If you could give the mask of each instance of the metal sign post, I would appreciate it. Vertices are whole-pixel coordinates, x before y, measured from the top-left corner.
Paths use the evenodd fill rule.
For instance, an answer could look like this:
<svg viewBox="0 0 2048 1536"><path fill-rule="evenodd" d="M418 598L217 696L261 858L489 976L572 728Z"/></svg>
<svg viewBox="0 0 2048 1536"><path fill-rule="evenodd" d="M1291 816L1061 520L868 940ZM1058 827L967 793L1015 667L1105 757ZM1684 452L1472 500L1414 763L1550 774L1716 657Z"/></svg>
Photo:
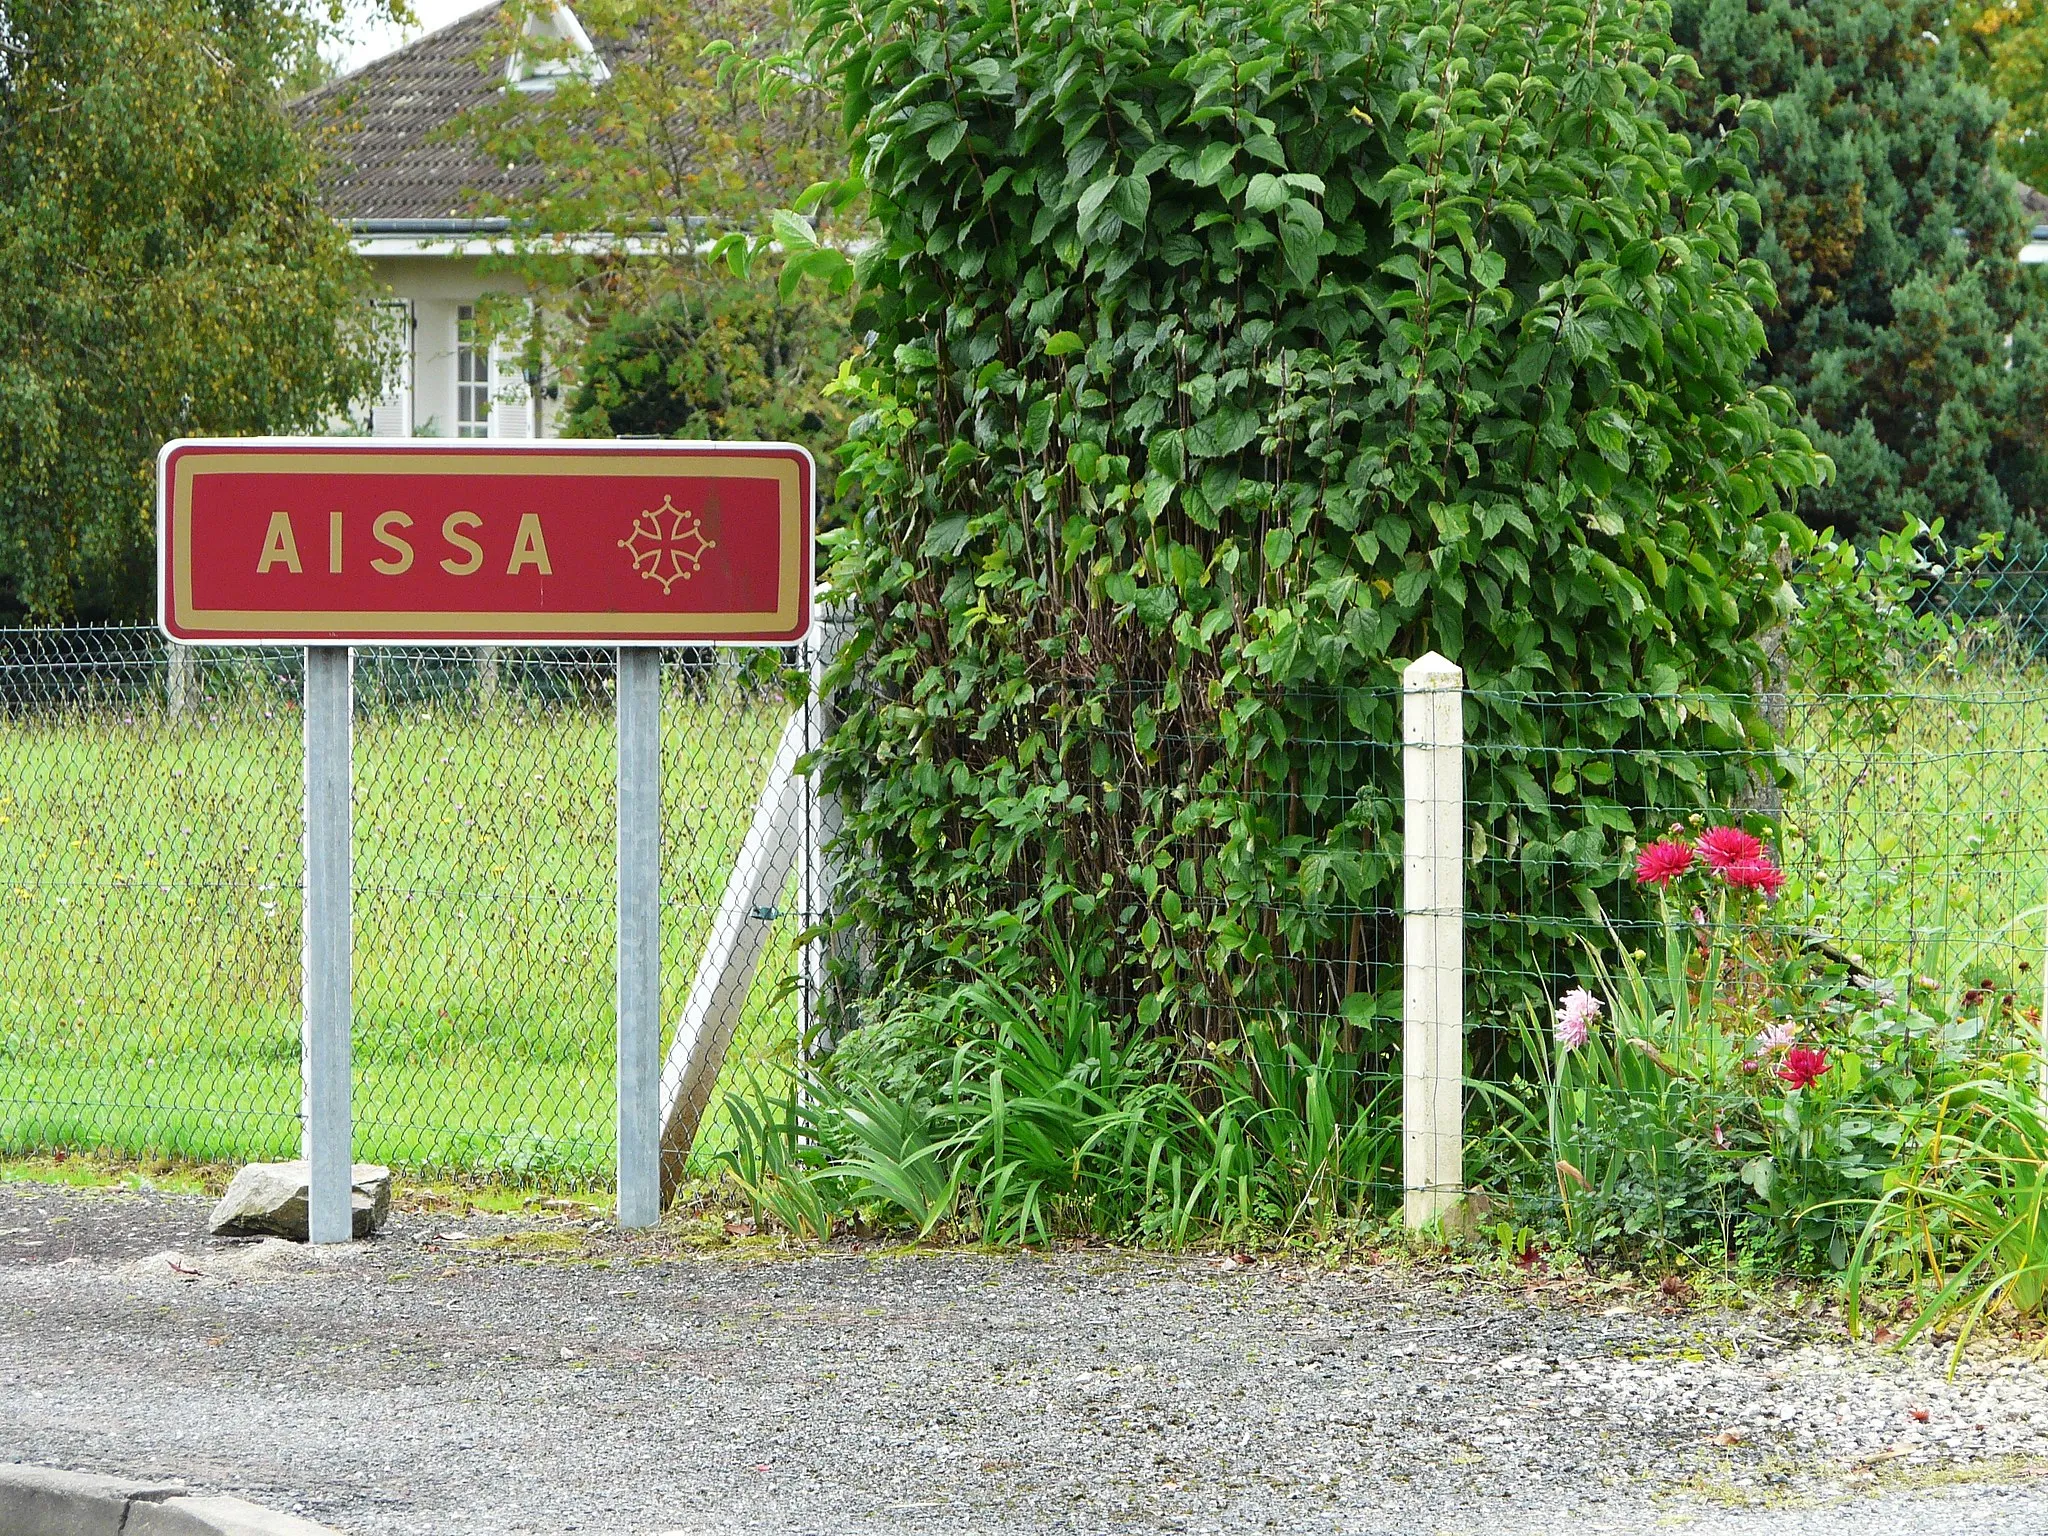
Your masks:
<svg viewBox="0 0 2048 1536"><path fill-rule="evenodd" d="M627 1227L653 1226L661 1210L659 1107L661 1061L659 876L661 773L659 651L622 648L617 659L617 1070L618 1220Z"/></svg>
<svg viewBox="0 0 2048 1536"><path fill-rule="evenodd" d="M171 442L159 458L159 618L168 638L189 645L288 645L305 647L304 1152L310 1164L309 1235L318 1243L351 1237L351 646L447 644L617 647L618 659L618 1211L624 1225L649 1226L660 1217L660 649L667 644L789 645L811 630L815 468L802 448L780 444L488 442L231 439Z"/></svg>
<svg viewBox="0 0 2048 1536"><path fill-rule="evenodd" d="M352 698L351 651L345 646L308 646L305 652L304 721L303 1079L304 1085L303 1152L309 1163L309 1239L315 1243L348 1242L352 1235L351 1007L352 959Z"/></svg>

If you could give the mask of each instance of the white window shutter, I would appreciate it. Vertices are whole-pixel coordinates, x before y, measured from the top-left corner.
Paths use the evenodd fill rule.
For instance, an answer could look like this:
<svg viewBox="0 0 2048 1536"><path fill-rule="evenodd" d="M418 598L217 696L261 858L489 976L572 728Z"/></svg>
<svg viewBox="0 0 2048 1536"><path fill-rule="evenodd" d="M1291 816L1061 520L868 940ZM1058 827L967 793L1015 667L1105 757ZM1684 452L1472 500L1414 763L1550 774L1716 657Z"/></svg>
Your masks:
<svg viewBox="0 0 2048 1536"><path fill-rule="evenodd" d="M490 436L494 438L525 438L531 435L531 393L520 366L517 350L494 342L492 348L492 407Z"/></svg>
<svg viewBox="0 0 2048 1536"><path fill-rule="evenodd" d="M370 433L376 437L410 437L413 429L413 317L411 300L379 303L380 323L397 349L397 358L386 380L383 394L373 402L370 413Z"/></svg>

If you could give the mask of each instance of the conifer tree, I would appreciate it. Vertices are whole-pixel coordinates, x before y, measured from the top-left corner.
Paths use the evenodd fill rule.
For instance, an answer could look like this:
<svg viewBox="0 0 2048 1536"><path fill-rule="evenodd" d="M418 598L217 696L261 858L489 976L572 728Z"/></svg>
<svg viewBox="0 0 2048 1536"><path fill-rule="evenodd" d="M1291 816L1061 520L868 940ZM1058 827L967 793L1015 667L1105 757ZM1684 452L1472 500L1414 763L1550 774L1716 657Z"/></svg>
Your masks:
<svg viewBox="0 0 2048 1536"><path fill-rule="evenodd" d="M1837 463L1837 479L1801 495L1808 521L1863 540L1915 518L1944 518L1951 536L2003 531L2009 554L2022 559L2048 555L2048 278L2015 262L2026 231L2013 179L1995 160L2002 105L1965 75L1941 0L1677 0L1673 31L1703 72L1685 110L1695 136L1717 135L1732 126L1727 96L1753 96L1770 104L1772 121L1757 126L1756 219L1745 223L1744 243L1768 265L1778 290L1759 373L1791 392L1813 438Z"/></svg>

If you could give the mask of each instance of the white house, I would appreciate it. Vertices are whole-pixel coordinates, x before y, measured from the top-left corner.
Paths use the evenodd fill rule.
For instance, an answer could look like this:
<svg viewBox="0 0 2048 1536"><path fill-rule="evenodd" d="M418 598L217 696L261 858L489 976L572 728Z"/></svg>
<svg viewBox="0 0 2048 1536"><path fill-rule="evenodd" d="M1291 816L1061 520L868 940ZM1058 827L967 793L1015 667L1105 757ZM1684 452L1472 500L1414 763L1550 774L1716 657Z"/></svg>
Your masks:
<svg viewBox="0 0 2048 1536"><path fill-rule="evenodd" d="M561 405L554 368L545 365L529 374L516 344L491 345L478 339L477 310L488 298L534 301L514 272L486 270L489 258L506 250L508 221L473 216L476 193L510 197L537 188L544 177L536 167L493 165L446 131L461 115L499 91L546 92L572 71L602 80L610 71L567 4L526 28L549 39L538 60L516 51L502 63L484 59L499 10L491 4L294 102L294 113L329 162L320 190L327 210L348 226L355 249L367 258L389 297L379 303L397 337L402 364L362 423L373 435L511 438L553 435Z"/></svg>

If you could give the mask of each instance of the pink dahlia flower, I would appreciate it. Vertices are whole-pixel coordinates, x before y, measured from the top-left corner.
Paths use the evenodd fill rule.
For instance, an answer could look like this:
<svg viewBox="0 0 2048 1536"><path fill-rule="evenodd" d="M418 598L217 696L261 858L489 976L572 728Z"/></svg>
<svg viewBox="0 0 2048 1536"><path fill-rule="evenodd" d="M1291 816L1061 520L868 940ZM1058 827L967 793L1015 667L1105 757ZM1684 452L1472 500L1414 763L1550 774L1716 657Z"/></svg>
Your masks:
<svg viewBox="0 0 2048 1536"><path fill-rule="evenodd" d="M1795 1047L1787 1051L1784 1062L1776 1069L1776 1075L1793 1089L1801 1089L1809 1086L1830 1068L1824 1048Z"/></svg>
<svg viewBox="0 0 2048 1536"><path fill-rule="evenodd" d="M1685 874L1694 864L1694 848L1681 840L1663 840L1644 847L1638 854L1635 874L1638 884L1660 886Z"/></svg>
<svg viewBox="0 0 2048 1536"><path fill-rule="evenodd" d="M1713 827L1701 835L1697 844L1699 855L1711 870L1717 873L1724 873L1732 866L1764 857L1763 846L1757 837L1737 826Z"/></svg>
<svg viewBox="0 0 2048 1536"><path fill-rule="evenodd" d="M1785 883L1785 874L1766 856L1760 856L1744 860L1729 865L1720 870L1721 877L1732 887L1757 891L1768 900L1774 900Z"/></svg>

